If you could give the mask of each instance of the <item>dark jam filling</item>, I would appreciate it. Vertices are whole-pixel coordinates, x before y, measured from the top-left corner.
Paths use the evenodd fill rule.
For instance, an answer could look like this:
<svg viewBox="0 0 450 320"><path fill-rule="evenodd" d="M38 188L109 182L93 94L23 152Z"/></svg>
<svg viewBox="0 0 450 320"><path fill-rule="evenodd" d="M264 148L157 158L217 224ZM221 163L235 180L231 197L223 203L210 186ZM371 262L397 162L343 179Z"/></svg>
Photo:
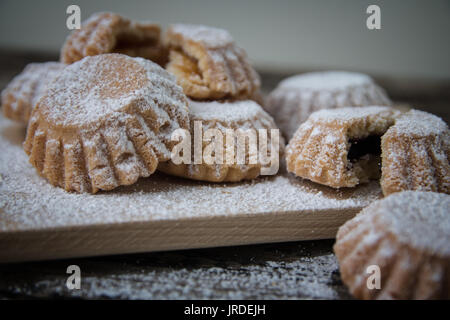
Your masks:
<svg viewBox="0 0 450 320"><path fill-rule="evenodd" d="M121 50L133 48L133 49L149 47L156 46L157 44L157 40L153 39L141 39L134 37L127 37L129 38L123 37L118 37L115 49L120 51Z"/></svg>
<svg viewBox="0 0 450 320"><path fill-rule="evenodd" d="M375 155L381 155L381 136L377 136L368 136L367 138L350 140L349 141L351 145L347 156L350 161L355 161L368 154Z"/></svg>

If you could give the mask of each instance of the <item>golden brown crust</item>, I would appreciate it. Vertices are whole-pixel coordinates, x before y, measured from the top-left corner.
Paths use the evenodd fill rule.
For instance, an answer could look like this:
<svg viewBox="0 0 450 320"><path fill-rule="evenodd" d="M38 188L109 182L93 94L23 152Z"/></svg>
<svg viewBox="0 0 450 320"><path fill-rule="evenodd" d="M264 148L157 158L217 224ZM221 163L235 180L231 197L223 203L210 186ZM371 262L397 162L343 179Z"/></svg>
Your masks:
<svg viewBox="0 0 450 320"><path fill-rule="evenodd" d="M135 57L142 57L153 61L161 65L165 64L167 60L167 52L160 40L160 25L153 23L145 23L135 22L114 13L106 12L102 12L93 15L83 23L81 29L73 31L68 37L61 51L61 62L69 64L79 60L87 56L92 56L107 53L120 53Z"/></svg>
<svg viewBox="0 0 450 320"><path fill-rule="evenodd" d="M197 25L188 25L179 24L170 26L165 35L165 42L170 50L169 62L165 68L175 75L178 83L182 86L187 96L194 99L205 100L228 99L238 99L242 100L252 98L259 89L260 85L259 76L249 63L245 51L235 45L233 39L225 30Z"/></svg>
<svg viewBox="0 0 450 320"><path fill-rule="evenodd" d="M52 184L70 191L95 193L99 190L110 190L119 186L132 184L140 177L147 177L155 171L159 161L167 161L170 157L170 151L174 143L170 139L171 132L179 128L189 129L186 97L171 75L155 64L145 59L133 58L119 54L105 54L92 57L87 57L65 68L49 86L47 92L39 101L31 117L24 148L30 159L30 163Z"/></svg>
<svg viewBox="0 0 450 320"><path fill-rule="evenodd" d="M47 62L43 63L29 63L22 72L14 78L2 92L1 97L1 104L4 116L12 120L27 124L32 111L37 102L44 93L48 84L63 68L65 65L57 62Z"/></svg>
<svg viewBox="0 0 450 320"><path fill-rule="evenodd" d="M352 187L360 183L379 178L379 173L378 169L379 157L369 154L353 161L347 159L352 140L358 140L373 136L382 136L394 122L398 112L388 107L362 107L360 108L347 108L324 110L314 113L306 122L301 125L287 146L286 154L287 170L298 176L319 183L336 188L345 187Z"/></svg>
<svg viewBox="0 0 450 320"><path fill-rule="evenodd" d="M450 221L448 213L448 208L450 204L450 196L443 194L428 192L407 191L391 195L375 202L365 209L354 218L346 222L338 231L334 250L339 262L341 278L355 297L361 299L450 299L450 253L448 249L448 244L450 232ZM373 283L369 277L375 273L367 269L372 266L379 266L380 276L380 287L369 289L367 282Z"/></svg>
<svg viewBox="0 0 450 320"><path fill-rule="evenodd" d="M234 161L230 163L225 163L226 147L226 131L231 128L235 134L237 129L247 129L254 130L255 134L258 135L258 129L267 129L268 139L267 144L269 149L274 138L272 136L270 130L277 129L273 120L259 105L252 101L248 100L246 101L230 102L197 102L191 101L189 105L190 113L190 130L192 152L191 152L192 160L190 164L174 164L172 160L158 164L158 170L173 175L189 179L214 182L234 182L254 179L260 175L262 167L268 167L268 165L263 165L258 157L257 163L250 163L250 150L246 141L245 163L239 164ZM218 130L221 132L223 139L223 163L219 164L216 163L208 164L203 159L201 164L194 164L194 144L195 122L200 121L203 134L209 129ZM206 149L211 142L204 139L202 141L202 154L204 154ZM279 145L279 150L281 154L284 150L284 140L280 136ZM235 146L234 156L237 156L237 138L234 136ZM279 161L279 152L276 151L276 161Z"/></svg>
<svg viewBox="0 0 450 320"><path fill-rule="evenodd" d="M450 134L447 125L439 118L428 113L416 110L412 110L406 113L396 121L395 125L390 128L382 138L382 173L381 186L385 197L389 194L406 190L414 190L450 193Z"/></svg>

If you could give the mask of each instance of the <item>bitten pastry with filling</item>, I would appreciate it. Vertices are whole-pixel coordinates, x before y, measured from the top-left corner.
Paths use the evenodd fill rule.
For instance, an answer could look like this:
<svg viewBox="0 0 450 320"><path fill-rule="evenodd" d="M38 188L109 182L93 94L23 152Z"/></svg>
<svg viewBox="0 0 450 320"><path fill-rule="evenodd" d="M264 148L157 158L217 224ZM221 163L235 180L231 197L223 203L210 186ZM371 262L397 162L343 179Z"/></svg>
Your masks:
<svg viewBox="0 0 450 320"><path fill-rule="evenodd" d="M441 193L414 191L403 191L374 202L363 210L354 218L348 221L339 229L334 247L340 268L341 278L355 297L362 299L450 299L450 293L450 196Z"/></svg>
<svg viewBox="0 0 450 320"><path fill-rule="evenodd" d="M48 87L46 93L39 101L33 111L28 128L24 148L29 157L30 162L41 176L45 177L51 184L63 188L68 191L95 193L99 190L110 190L122 185L131 185L140 177L147 177L155 171L159 162L170 160L170 151L174 143L170 140L172 132L179 128L189 129L189 123L186 97L171 75L156 64L146 59L134 58L120 54L105 54L85 58L64 68Z"/></svg>
<svg viewBox="0 0 450 320"><path fill-rule="evenodd" d="M64 64L57 62L47 62L43 63L29 63L22 72L13 79L1 93L1 104L4 116L12 120L27 124L32 111L37 102L43 95L48 85L60 71L64 68Z"/></svg>
<svg viewBox="0 0 450 320"><path fill-rule="evenodd" d="M432 191L450 193L450 135L448 127L442 119L431 114L413 109L405 113L386 107L361 107L324 110L313 113L307 121L301 125L287 147L286 158L288 170L298 176L322 184L337 188L354 186L372 179L381 179L381 186L384 195L407 190Z"/></svg>
<svg viewBox="0 0 450 320"><path fill-rule="evenodd" d="M385 195L405 190L415 190L441 192L450 194L450 131L445 122L437 116L418 110L411 110L401 116L389 130L383 135L381 144L382 152L382 170L381 187Z"/></svg>
<svg viewBox="0 0 450 320"><path fill-rule="evenodd" d="M171 161L160 163L158 169L169 174L190 179L215 182L234 182L256 178L261 174L263 168L267 168L267 174L276 174L279 164L279 155L284 149L284 140L279 134L273 119L253 100L231 102L200 102L190 101L189 105L191 152L191 156L187 159L189 163L175 163ZM199 139L198 154L200 163L196 163L195 152L195 139ZM268 135L259 137L260 128ZM277 137L274 136L272 130L277 130ZM269 173L271 165L275 171ZM218 141L213 139L220 139L219 145L214 144ZM212 155L211 160L206 159L208 155ZM239 129L244 134L239 137ZM266 155L265 160L259 155ZM260 143L263 138L266 144ZM237 150L242 146L241 152ZM211 136L207 135L209 130Z"/></svg>
<svg viewBox="0 0 450 320"><path fill-rule="evenodd" d="M199 25L176 24L169 27L165 35L164 41L170 51L169 61L166 67L167 70L175 75L178 83L182 86L187 96L193 99L202 100L215 100L220 99L239 100L252 99L257 94L260 87L260 78L248 61L245 51L237 46L231 36L226 30Z"/></svg>
<svg viewBox="0 0 450 320"><path fill-rule="evenodd" d="M399 112L389 107L371 106L371 107L331 109L318 111L312 114L307 121L300 125L294 136L289 142L286 152L287 169L295 175L318 183L337 188L344 187L353 187L360 183L367 182L371 179L380 179L380 157L381 153L380 146L381 137L394 123Z"/></svg>
<svg viewBox="0 0 450 320"><path fill-rule="evenodd" d="M271 92L267 99L265 106L266 110L271 114L287 139L290 139L300 124L307 120L312 113L323 109L331 109L354 106L369 106L373 105L386 106L390 106L391 102L384 90L375 83L372 78L364 74L351 72L337 71L329 71L325 72L315 72L302 74L287 78L280 83L275 90Z"/></svg>
<svg viewBox="0 0 450 320"><path fill-rule="evenodd" d="M164 66L167 59L167 52L161 42L160 36L161 30L159 25L151 22L138 22L132 21L117 14L109 12L101 12L93 15L84 22L79 30L74 30L67 38L61 50L61 62L69 64L79 60L87 56L92 56L107 53L120 53L135 57L142 57Z"/></svg>

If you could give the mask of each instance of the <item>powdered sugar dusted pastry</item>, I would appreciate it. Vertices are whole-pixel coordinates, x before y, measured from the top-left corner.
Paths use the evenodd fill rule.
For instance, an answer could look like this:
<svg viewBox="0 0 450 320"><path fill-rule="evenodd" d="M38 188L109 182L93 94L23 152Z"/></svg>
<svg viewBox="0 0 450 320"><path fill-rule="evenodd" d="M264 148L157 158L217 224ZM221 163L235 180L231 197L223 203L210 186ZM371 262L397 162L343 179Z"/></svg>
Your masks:
<svg viewBox="0 0 450 320"><path fill-rule="evenodd" d="M284 151L284 140L280 137L278 141L272 134L271 129L277 129L273 120L258 104L250 100L231 102L197 102L191 101L189 105L190 121L191 154L190 163L182 163L176 164L172 161L160 163L158 169L166 173L190 179L217 182L231 182L253 179L260 175L262 167L269 167L276 161L276 170L278 169L279 159L279 150ZM240 144L246 148L243 153L243 161L239 161L238 148L239 143L238 130L249 130L255 134L254 146L258 149L250 149L248 140ZM266 129L267 135L267 159L262 161L258 152L263 152L260 144L258 129ZM214 134L214 130L220 132L221 147L220 151L216 153L216 147L211 138L207 136L209 131ZM201 163L195 163L195 136L200 135L199 144ZM214 158L208 163L205 156L212 153L206 150L214 148ZM227 148L234 151L229 153L231 161L227 161ZM218 163L218 159L217 154L221 154L222 163ZM252 156L256 157L254 161L249 160Z"/></svg>
<svg viewBox="0 0 450 320"><path fill-rule="evenodd" d="M321 109L330 109L353 106L365 106L376 105L387 106L392 104L383 89L378 86L374 82L369 76L358 73L339 71L330 71L326 72L317 72L298 75L283 80L269 96L265 108L271 114L282 131L286 138L290 139L301 123L307 120L310 114Z"/></svg>
<svg viewBox="0 0 450 320"><path fill-rule="evenodd" d="M331 109L314 112L307 121L301 125L289 143L286 153L287 170L300 177L336 188L343 187L352 187L363 182L380 177L380 138L394 122L399 112L389 107L371 106L371 107Z"/></svg>
<svg viewBox="0 0 450 320"><path fill-rule="evenodd" d="M449 163L450 153L450 133L448 127L444 121L438 117L422 111L412 110L401 116L382 138L382 175L381 184L384 195L405 190L417 190L450 193L450 167Z"/></svg>
<svg viewBox="0 0 450 320"><path fill-rule="evenodd" d="M165 63L167 59L167 53L160 40L160 35L161 31L159 25L151 22L135 22L114 13L106 12L101 12L93 15L82 24L81 29L73 31L67 38L61 52L61 61L68 64L78 61L84 57L107 53L121 53L131 56L142 57L153 61L161 65Z"/></svg>
<svg viewBox="0 0 450 320"><path fill-rule="evenodd" d="M345 223L339 230L334 248L340 267L341 278L355 297L363 299L450 299L450 293L450 196L442 193L411 191L407 191L393 194L368 206L354 218ZM380 283L377 289L376 279L369 276L376 276L374 266L379 268Z"/></svg>
<svg viewBox="0 0 450 320"><path fill-rule="evenodd" d="M170 50L169 62L166 69L175 75L178 83L182 86L187 96L194 99L250 99L259 90L260 80L258 75L248 62L244 50L236 46L230 34L225 30L199 25L176 24L170 26L165 36L165 41Z"/></svg>
<svg viewBox="0 0 450 320"><path fill-rule="evenodd" d="M41 98L45 91L49 82L63 69L64 64L56 62L47 62L43 63L29 63L22 72L14 78L2 92L1 97L1 104L5 117L22 123L27 124L31 113L37 101Z"/></svg>
<svg viewBox="0 0 450 320"><path fill-rule="evenodd" d="M37 104L29 123L24 149L38 172L52 184L76 192L95 192L99 190L110 190L120 185L128 185L133 183L140 177L145 177L154 172L159 162L168 160L173 143L170 139L172 132L179 128L189 129L187 106L187 99L173 77L160 67L148 60L140 58L133 58L119 54L105 54L86 58L64 68L49 86L46 93Z"/></svg>

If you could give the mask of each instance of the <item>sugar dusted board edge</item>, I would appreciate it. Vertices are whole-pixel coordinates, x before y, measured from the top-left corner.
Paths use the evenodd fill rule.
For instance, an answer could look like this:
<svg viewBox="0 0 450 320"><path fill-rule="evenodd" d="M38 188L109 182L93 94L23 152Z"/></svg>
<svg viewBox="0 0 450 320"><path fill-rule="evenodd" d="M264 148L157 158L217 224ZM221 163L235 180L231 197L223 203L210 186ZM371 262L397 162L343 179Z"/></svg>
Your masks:
<svg viewBox="0 0 450 320"><path fill-rule="evenodd" d="M176 220L167 220L71 227L52 228L41 230L13 231L0 233L0 262L13 262L103 255L211 247L305 240L310 240L334 238L338 227L357 213L359 209L352 208L347 210L326 210L319 212L277 212L254 214L247 214L231 216L205 217Z"/></svg>

